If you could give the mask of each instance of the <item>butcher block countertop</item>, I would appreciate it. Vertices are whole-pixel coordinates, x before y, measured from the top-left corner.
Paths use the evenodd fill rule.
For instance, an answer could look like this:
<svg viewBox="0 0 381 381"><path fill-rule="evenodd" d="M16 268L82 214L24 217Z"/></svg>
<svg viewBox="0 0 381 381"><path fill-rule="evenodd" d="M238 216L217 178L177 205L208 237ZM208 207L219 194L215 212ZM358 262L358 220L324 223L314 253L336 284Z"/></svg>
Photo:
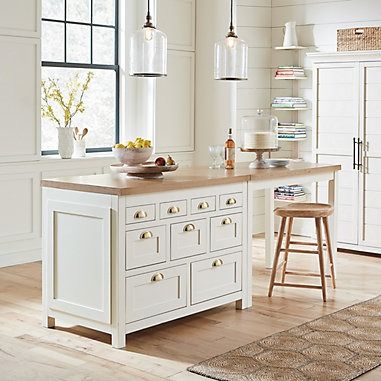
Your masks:
<svg viewBox="0 0 381 381"><path fill-rule="evenodd" d="M210 169L207 167L196 167L180 169L174 172L165 173L163 179L135 179L127 178L126 174L107 174L83 176L77 176L42 180L41 184L44 187L121 196L160 192L165 191L186 189L205 186L219 185L242 182L286 178L292 176L303 176L307 175L338 171L341 169L341 165L329 165L315 164L304 162L295 162L284 168L256 169L249 169L249 163L239 163L235 170L215 169Z"/></svg>

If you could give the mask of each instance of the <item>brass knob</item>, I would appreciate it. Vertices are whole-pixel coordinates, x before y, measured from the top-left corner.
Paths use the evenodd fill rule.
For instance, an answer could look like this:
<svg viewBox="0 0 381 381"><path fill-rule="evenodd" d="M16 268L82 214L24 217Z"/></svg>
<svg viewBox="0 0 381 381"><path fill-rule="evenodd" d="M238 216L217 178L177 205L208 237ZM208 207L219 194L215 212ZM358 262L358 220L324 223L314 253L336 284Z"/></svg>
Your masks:
<svg viewBox="0 0 381 381"><path fill-rule="evenodd" d="M144 211L139 211L134 214L134 219L143 219L147 217L147 213Z"/></svg>
<svg viewBox="0 0 381 381"><path fill-rule="evenodd" d="M171 207L167 210L168 215L169 214L176 214L180 212L180 211L179 207L175 206Z"/></svg>
<svg viewBox="0 0 381 381"><path fill-rule="evenodd" d="M209 206L208 202L202 202L198 205L198 209L201 210L209 208Z"/></svg>
<svg viewBox="0 0 381 381"><path fill-rule="evenodd" d="M153 233L149 231L147 231L145 232L140 235L140 239L142 240L145 239L149 239L153 237Z"/></svg>
<svg viewBox="0 0 381 381"><path fill-rule="evenodd" d="M218 259L214 261L213 260L212 267L221 267L223 265L223 261L220 259Z"/></svg>
<svg viewBox="0 0 381 381"><path fill-rule="evenodd" d="M226 218L222 220L221 225L228 225L232 224L232 219L230 218Z"/></svg>
<svg viewBox="0 0 381 381"><path fill-rule="evenodd" d="M226 201L226 205L235 205L237 202L238 201L234 198L230 198Z"/></svg>
<svg viewBox="0 0 381 381"><path fill-rule="evenodd" d="M190 224L186 225L183 229L184 232L190 232L195 230L195 226L193 224Z"/></svg>
<svg viewBox="0 0 381 381"><path fill-rule="evenodd" d="M163 280L164 279L164 275L162 273L158 273L156 274L151 277L151 282L158 282Z"/></svg>

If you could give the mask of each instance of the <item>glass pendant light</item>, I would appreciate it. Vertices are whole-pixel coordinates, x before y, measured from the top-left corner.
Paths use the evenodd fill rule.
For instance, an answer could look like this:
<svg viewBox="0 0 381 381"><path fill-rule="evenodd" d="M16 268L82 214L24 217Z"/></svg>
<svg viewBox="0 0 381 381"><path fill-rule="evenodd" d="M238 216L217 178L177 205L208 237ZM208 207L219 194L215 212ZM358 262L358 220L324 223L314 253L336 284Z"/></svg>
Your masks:
<svg viewBox="0 0 381 381"><path fill-rule="evenodd" d="M230 29L224 40L220 41L215 44L215 61L214 76L216 80L227 80L234 81L247 80L248 78L247 72L248 60L248 46L246 42L239 38L235 32L235 29L233 23L233 0L231 0L231 12Z"/></svg>
<svg viewBox="0 0 381 381"><path fill-rule="evenodd" d="M166 34L156 29L152 22L152 18L150 12L150 0L148 0L148 9L145 23L142 28L134 33L131 38L130 53L130 75L138 77L162 77L167 76L167 38Z"/></svg>

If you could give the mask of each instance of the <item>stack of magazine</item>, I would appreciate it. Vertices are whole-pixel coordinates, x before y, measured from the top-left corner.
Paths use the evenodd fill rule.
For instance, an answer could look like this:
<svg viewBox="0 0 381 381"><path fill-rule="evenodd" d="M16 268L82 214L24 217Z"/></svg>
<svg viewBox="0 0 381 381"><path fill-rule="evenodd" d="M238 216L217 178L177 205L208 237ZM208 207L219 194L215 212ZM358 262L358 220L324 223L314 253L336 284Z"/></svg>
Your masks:
<svg viewBox="0 0 381 381"><path fill-rule="evenodd" d="M306 128L304 124L302 123L295 123L289 122L287 123L278 123L278 138L281 139L287 139L291 140L296 139L303 139L307 137Z"/></svg>
<svg viewBox="0 0 381 381"><path fill-rule="evenodd" d="M303 68L299 66L279 66L276 72L275 77L277 79L285 79L306 78L305 73Z"/></svg>
<svg viewBox="0 0 381 381"><path fill-rule="evenodd" d="M306 200L306 195L302 186L300 185L283 185L285 186L280 186L274 190L274 197L276 200L289 201L296 201L300 202Z"/></svg>
<svg viewBox="0 0 381 381"><path fill-rule="evenodd" d="M295 109L303 108L307 108L307 104L305 100L303 98L299 97L275 97L272 102L272 108L284 108L288 109L297 108Z"/></svg>

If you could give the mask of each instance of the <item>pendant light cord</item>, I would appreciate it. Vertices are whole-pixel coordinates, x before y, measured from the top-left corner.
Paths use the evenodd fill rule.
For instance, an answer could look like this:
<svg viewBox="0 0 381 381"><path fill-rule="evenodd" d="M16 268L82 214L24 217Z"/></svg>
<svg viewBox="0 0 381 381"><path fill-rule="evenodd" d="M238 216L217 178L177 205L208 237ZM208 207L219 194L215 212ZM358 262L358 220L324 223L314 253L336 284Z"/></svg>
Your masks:
<svg viewBox="0 0 381 381"><path fill-rule="evenodd" d="M154 27L154 26L152 22L152 17L150 11L150 0L147 0L147 11L146 22L144 26L145 27L155 28Z"/></svg>
<svg viewBox="0 0 381 381"><path fill-rule="evenodd" d="M232 32L234 31L233 18L233 0L231 0L231 12L230 27L230 31Z"/></svg>
<svg viewBox="0 0 381 381"><path fill-rule="evenodd" d="M150 10L150 0L147 0L147 4L148 2L147 7L147 20L148 18L151 19Z"/></svg>

